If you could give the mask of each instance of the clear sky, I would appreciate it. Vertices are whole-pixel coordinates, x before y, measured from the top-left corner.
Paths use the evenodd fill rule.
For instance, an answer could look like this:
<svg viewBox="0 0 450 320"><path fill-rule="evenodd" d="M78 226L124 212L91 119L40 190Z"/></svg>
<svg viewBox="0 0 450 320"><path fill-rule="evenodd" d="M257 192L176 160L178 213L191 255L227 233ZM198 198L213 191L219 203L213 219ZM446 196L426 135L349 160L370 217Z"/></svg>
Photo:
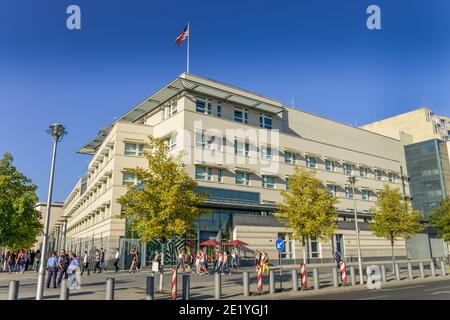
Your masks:
<svg viewBox="0 0 450 320"><path fill-rule="evenodd" d="M56 169L54 200L63 201L79 177L85 173L89 156L76 154L79 147L93 138L98 131L185 70L185 47L178 48L173 41L189 19L191 26L191 72L260 93L290 105L294 97L295 107L354 125L360 125L423 106L429 107L439 114L450 115L450 1L446 0L340 0L298 0L292 1L232 0L222 1L200 0L181 1L117 0L0 0L0 153L11 152L15 158L15 165L39 186L38 194L41 200L46 200L52 141L45 131L51 122L62 122L69 132L60 145ZM382 30L367 30L366 25L366 8L372 4L381 6ZM66 28L66 9L72 3L81 7L81 30L71 31Z"/></svg>

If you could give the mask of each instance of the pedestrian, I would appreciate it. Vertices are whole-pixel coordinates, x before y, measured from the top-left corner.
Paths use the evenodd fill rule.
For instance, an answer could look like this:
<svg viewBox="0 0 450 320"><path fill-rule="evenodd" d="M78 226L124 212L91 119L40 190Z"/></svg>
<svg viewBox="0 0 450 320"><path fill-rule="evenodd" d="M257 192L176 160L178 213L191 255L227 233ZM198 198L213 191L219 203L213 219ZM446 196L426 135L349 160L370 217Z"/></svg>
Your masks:
<svg viewBox="0 0 450 320"><path fill-rule="evenodd" d="M34 261L35 263L35 256L36 254L34 250L32 249L30 252L29 257L30 255L30 261L29 263L30 271L34 271L35 266Z"/></svg>
<svg viewBox="0 0 450 320"><path fill-rule="evenodd" d="M41 255L41 253L39 249L36 252L34 259L34 268L35 272L38 272L40 267Z"/></svg>
<svg viewBox="0 0 450 320"><path fill-rule="evenodd" d="M334 257L336 262L336 266L339 270L340 266L339 263L340 263L342 259L341 260L341 255L338 249L336 249L334 255Z"/></svg>
<svg viewBox="0 0 450 320"><path fill-rule="evenodd" d="M221 252L219 250L216 254L216 259L215 266L216 264L215 272L220 273L222 273L222 269L223 257Z"/></svg>
<svg viewBox="0 0 450 320"><path fill-rule="evenodd" d="M261 252L257 249L256 248L255 255L255 264L256 270L257 272L260 266L261 256Z"/></svg>
<svg viewBox="0 0 450 320"><path fill-rule="evenodd" d="M68 276L68 287L71 289L81 289L80 284L79 277L81 276L77 276L77 271L78 273L80 268L79 265L79 261L76 254L72 252L70 254L70 263L67 270Z"/></svg>
<svg viewBox="0 0 450 320"><path fill-rule="evenodd" d="M84 251L83 261L81 267L81 277L86 269L88 276L90 276L89 263L89 256L87 251Z"/></svg>
<svg viewBox="0 0 450 320"><path fill-rule="evenodd" d="M155 254L155 255L153 259L153 263L157 263L158 269L159 272L162 273L161 259L161 255L158 249L157 251L156 249Z"/></svg>
<svg viewBox="0 0 450 320"><path fill-rule="evenodd" d="M50 286L51 281L53 278L53 288L57 288L56 282L57 272L58 261L56 257L56 251L53 251L47 262L47 267L48 271L47 276L47 288L51 287Z"/></svg>
<svg viewBox="0 0 450 320"><path fill-rule="evenodd" d="M230 263L229 259L229 255L230 255L228 251L224 251L223 257L222 260L222 274L225 274L223 273L228 272L229 275L231 275L231 271L229 267L229 263Z"/></svg>
<svg viewBox="0 0 450 320"><path fill-rule="evenodd" d="M95 261L93 273L95 274L98 269L100 274L101 271L100 263L101 261L101 255L99 250L97 248L95 251Z"/></svg>
<svg viewBox="0 0 450 320"><path fill-rule="evenodd" d="M119 270L118 264L120 257L120 255L119 248L116 249L114 264L115 270L115 272L118 272Z"/></svg>
<svg viewBox="0 0 450 320"><path fill-rule="evenodd" d="M232 268L233 270L237 270L238 266L236 249L233 249L231 255L231 262Z"/></svg>
<svg viewBox="0 0 450 320"><path fill-rule="evenodd" d="M268 274L269 270L268 255L266 251L264 249L261 254L261 262L262 272L267 272Z"/></svg>
<svg viewBox="0 0 450 320"><path fill-rule="evenodd" d="M68 276L67 273L67 269L69 265L69 258L64 249L63 249L58 259L58 282L58 286L60 286L63 277L63 275L66 280Z"/></svg>
<svg viewBox="0 0 450 320"><path fill-rule="evenodd" d="M20 250L18 256L17 254L16 264L17 268L16 273L23 273L25 270L26 259L26 255L24 251L25 250Z"/></svg>
<svg viewBox="0 0 450 320"><path fill-rule="evenodd" d="M132 260L131 262L131 266L129 271L127 272L129 273L133 272L134 273L136 272L137 266L137 256L136 249L134 248L132 248L131 252L130 252Z"/></svg>
<svg viewBox="0 0 450 320"><path fill-rule="evenodd" d="M100 254L100 274L103 270L104 271L106 272L105 259L105 250L102 248L101 247Z"/></svg>
<svg viewBox="0 0 450 320"><path fill-rule="evenodd" d="M176 270L178 271L179 268L181 268L181 271L184 272L185 270L184 264L185 256L181 249L179 249L178 252L177 265Z"/></svg>
<svg viewBox="0 0 450 320"><path fill-rule="evenodd" d="M15 263L15 256L14 251L8 251L7 256L7 265L8 273L10 273L14 271Z"/></svg>

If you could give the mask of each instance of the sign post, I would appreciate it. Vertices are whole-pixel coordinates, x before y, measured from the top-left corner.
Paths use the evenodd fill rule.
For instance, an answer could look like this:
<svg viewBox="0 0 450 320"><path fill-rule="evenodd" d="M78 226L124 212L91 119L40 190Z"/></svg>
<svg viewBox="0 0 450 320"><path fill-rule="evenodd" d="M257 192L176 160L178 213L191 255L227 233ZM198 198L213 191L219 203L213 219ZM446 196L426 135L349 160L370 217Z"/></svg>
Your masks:
<svg viewBox="0 0 450 320"><path fill-rule="evenodd" d="M284 249L285 248L285 244L283 239L279 238L276 242L276 249L278 250L279 254L279 259L280 273L279 278L280 276L279 282L280 280L280 293L282 290L282 264L281 253Z"/></svg>

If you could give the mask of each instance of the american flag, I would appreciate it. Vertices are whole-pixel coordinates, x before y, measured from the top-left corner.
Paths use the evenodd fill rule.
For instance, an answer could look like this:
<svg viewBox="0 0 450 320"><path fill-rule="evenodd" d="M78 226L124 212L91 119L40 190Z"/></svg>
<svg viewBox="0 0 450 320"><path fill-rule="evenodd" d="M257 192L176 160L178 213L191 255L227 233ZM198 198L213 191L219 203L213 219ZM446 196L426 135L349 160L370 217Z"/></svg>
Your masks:
<svg viewBox="0 0 450 320"><path fill-rule="evenodd" d="M189 28L187 24L181 33L180 33L176 39L176 43L180 48L182 44L182 43L189 35Z"/></svg>

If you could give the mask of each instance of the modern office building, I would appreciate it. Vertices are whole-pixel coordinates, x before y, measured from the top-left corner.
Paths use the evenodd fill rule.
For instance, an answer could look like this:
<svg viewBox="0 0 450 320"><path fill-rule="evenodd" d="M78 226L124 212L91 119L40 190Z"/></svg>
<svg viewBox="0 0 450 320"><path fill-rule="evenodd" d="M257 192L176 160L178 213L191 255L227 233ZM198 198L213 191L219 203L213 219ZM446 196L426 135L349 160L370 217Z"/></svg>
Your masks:
<svg viewBox="0 0 450 320"><path fill-rule="evenodd" d="M287 240L285 258L302 259L302 244L289 238L289 231L275 219L276 203L282 200L279 191L287 189L289 176L293 175L296 166L316 171L317 177L323 181L323 186L338 197L339 230L329 242L320 242L310 238L307 244L307 256L311 259L332 259L333 247L337 247L347 259L357 256L353 198L355 198L359 220L362 255L367 258L390 257L390 242L376 237L368 229L369 211L377 199L377 193L386 183L401 190L405 196L409 196L409 189L403 143L399 140L350 126L286 106L280 102L249 91L191 74L183 73L167 85L100 131L95 138L80 149L79 153L93 155L85 174L76 184L64 203L64 216L67 220L67 236L70 247L82 251L90 245L102 246L109 250L120 246L123 252L128 251L131 236L125 220L119 218L121 207L115 200L127 191L127 185L139 182L126 168L147 166L143 153L148 147L146 142L149 135L166 139L173 153L184 151L183 157L188 173L199 183L199 190L210 193L206 206L212 213L199 219L193 239L186 240L198 247L198 240L214 239L225 240L239 239L249 244L243 251L249 253L255 249L265 249L272 258L276 258L275 241L279 236ZM405 241L400 240L395 243L396 256L406 256ZM357 176L355 195L348 179L352 174ZM156 244L148 244L143 254L149 256ZM177 239L172 246L181 246L185 239Z"/></svg>
<svg viewBox="0 0 450 320"><path fill-rule="evenodd" d="M51 212L49 226L49 234L51 237L56 239L58 234L58 227L60 232L61 230L63 219L62 220L63 211L63 203L59 202L53 202L51 206ZM45 221L45 217L47 209L47 203L41 202L36 204L36 208L41 214L41 222L43 225ZM43 233L37 237L35 247L36 250L42 247ZM51 248L53 245L53 240L51 240Z"/></svg>

